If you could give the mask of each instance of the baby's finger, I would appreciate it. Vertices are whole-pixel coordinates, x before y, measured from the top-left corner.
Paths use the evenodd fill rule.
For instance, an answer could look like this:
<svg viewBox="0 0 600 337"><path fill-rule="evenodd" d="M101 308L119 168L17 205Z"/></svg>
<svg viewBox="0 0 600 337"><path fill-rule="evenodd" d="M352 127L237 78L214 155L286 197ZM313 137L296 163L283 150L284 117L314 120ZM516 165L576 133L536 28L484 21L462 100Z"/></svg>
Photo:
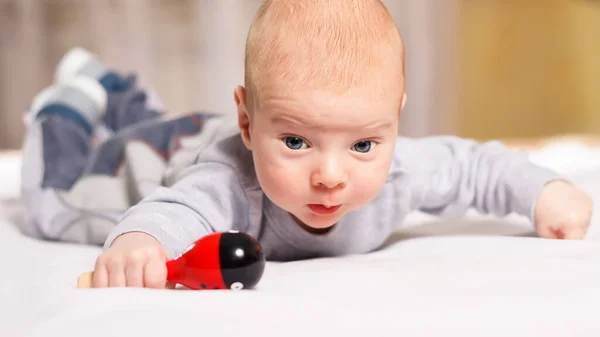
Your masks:
<svg viewBox="0 0 600 337"><path fill-rule="evenodd" d="M573 227L575 228L569 228L563 229L564 237L565 240L581 240L585 238L585 234L586 234L584 229L577 227Z"/></svg>
<svg viewBox="0 0 600 337"><path fill-rule="evenodd" d="M551 226L547 225L539 225L537 229L537 233L539 237L549 239L554 239L558 238L558 233Z"/></svg>
<svg viewBox="0 0 600 337"><path fill-rule="evenodd" d="M108 273L106 267L103 265L97 264L97 266L94 271L93 274L92 283L92 287L96 288L107 287L108 285Z"/></svg>
<svg viewBox="0 0 600 337"><path fill-rule="evenodd" d="M165 262L160 259L151 259L145 267L144 270L144 283L145 287L152 288L165 288L165 286L167 275L167 271L166 267Z"/></svg>
<svg viewBox="0 0 600 337"><path fill-rule="evenodd" d="M142 260L136 259L130 259L127 264L125 269L126 287L143 287L144 283L144 265Z"/></svg>
<svg viewBox="0 0 600 337"><path fill-rule="evenodd" d="M126 281L124 268L122 263L115 262L108 264L107 268L108 272L109 287L126 287Z"/></svg>

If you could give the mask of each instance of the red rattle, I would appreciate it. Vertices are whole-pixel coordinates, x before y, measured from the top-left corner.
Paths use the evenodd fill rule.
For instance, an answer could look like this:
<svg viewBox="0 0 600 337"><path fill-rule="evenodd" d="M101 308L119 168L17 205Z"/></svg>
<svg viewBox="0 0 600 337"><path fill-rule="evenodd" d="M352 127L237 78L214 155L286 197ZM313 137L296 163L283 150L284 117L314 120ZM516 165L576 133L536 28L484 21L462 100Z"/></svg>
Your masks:
<svg viewBox="0 0 600 337"><path fill-rule="evenodd" d="M180 284L192 290L211 289L229 289L236 290L247 289L255 287L262 277L265 267L265 257L259 242L251 236L245 233L233 231L210 234L201 238L192 244L180 255L166 263L167 269L167 281L172 283ZM88 288L92 287L93 272L88 272L81 275L78 280L78 288Z"/></svg>

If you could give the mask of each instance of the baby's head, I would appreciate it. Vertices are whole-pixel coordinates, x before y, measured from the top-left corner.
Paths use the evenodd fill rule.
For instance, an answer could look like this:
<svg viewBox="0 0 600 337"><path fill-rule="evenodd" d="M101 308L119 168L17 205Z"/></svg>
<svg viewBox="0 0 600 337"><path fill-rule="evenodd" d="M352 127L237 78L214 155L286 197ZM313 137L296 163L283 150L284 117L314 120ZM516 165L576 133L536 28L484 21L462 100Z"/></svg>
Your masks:
<svg viewBox="0 0 600 337"><path fill-rule="evenodd" d="M258 179L267 197L309 228L323 229L332 226L344 215L361 207L373 200L379 193L386 179L391 163L397 135L400 113L405 101L404 88L404 49L400 35L390 14L380 0L271 0L264 3L251 27L247 40L245 86L236 88L235 95L241 132L246 146L252 151Z"/></svg>

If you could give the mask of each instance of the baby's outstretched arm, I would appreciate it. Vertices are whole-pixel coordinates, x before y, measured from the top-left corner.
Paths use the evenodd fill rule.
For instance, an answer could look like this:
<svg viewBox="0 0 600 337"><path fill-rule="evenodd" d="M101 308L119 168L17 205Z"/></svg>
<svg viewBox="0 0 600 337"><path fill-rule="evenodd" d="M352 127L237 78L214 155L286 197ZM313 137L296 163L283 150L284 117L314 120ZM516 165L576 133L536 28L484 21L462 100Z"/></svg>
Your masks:
<svg viewBox="0 0 600 337"><path fill-rule="evenodd" d="M233 226L243 226L240 221L247 220L247 204L245 192L240 183L237 172L232 168L224 164L213 162L204 162L193 165L181 173L183 177L171 187L161 187L125 213L123 219L110 234L105 244L107 248L117 236L125 232L138 231L144 232L155 237L165 248L169 256L174 257L196 240L212 232L240 229Z"/></svg>
<svg viewBox="0 0 600 337"><path fill-rule="evenodd" d="M442 216L454 216L464 214L470 207L482 213L503 216L514 213L528 217L534 224L536 220L536 201L549 182L564 180L560 175L546 168L535 165L529 161L527 154L509 150L500 142L479 143L475 141L451 136L441 136L416 139L398 138L395 157L410 182L413 203L412 208L432 214Z"/></svg>

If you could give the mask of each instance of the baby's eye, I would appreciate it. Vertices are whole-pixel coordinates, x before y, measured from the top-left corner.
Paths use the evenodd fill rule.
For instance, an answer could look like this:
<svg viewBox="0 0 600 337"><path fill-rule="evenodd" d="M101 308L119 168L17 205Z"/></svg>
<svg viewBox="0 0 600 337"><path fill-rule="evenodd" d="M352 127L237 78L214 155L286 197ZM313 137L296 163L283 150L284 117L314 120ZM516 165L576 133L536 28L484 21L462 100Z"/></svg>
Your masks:
<svg viewBox="0 0 600 337"><path fill-rule="evenodd" d="M353 145L353 150L354 150L360 153L366 153L370 151L375 145L375 142L371 141L360 141Z"/></svg>
<svg viewBox="0 0 600 337"><path fill-rule="evenodd" d="M291 137L286 137L285 136L284 141L287 147L293 150L298 150L304 148L302 147L307 145L304 140L298 137L289 136Z"/></svg>

